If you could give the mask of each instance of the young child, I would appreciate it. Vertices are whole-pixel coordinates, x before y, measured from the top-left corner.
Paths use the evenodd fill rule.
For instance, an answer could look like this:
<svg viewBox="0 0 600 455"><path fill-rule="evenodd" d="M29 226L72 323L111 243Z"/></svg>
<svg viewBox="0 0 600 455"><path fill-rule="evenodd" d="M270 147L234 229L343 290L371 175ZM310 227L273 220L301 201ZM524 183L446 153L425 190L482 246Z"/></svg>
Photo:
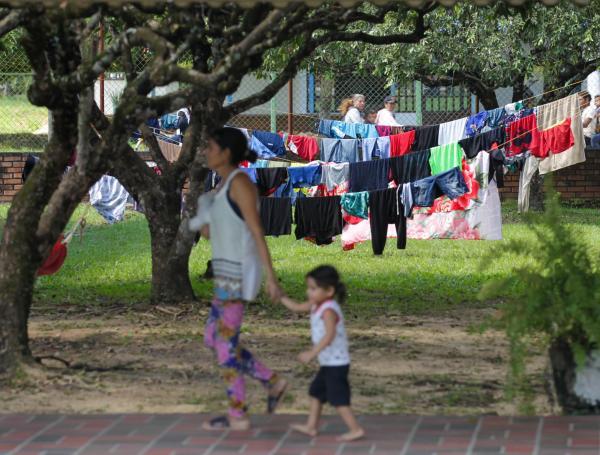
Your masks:
<svg viewBox="0 0 600 455"><path fill-rule="evenodd" d="M337 411L348 427L349 431L341 436L338 440L348 442L362 438L366 434L358 423L350 407L350 386L348 380L350 361L348 345L342 312L338 302L343 303L346 293L345 285L341 281L338 273L334 267L322 265L306 274L307 301L300 304L285 296L281 299L283 304L293 312L311 312L311 326L313 349L300 353L299 360L306 364L318 357L320 368L309 389L310 401L310 412L307 423L303 425L291 425L292 429L313 437L317 435L319 421L324 403L329 402Z"/></svg>

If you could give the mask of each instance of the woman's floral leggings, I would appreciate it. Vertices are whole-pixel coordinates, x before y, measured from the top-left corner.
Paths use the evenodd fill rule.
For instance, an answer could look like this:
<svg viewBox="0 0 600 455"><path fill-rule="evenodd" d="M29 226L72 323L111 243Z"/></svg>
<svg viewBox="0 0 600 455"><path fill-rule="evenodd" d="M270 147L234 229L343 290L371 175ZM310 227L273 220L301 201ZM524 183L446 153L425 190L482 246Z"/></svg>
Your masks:
<svg viewBox="0 0 600 455"><path fill-rule="evenodd" d="M227 388L227 393L229 400L229 415L235 418L244 417L247 410L246 397L245 374L259 381L268 389L278 382L278 377L240 344L240 330L243 318L244 308L243 302L239 300L224 301L213 299L209 317L206 325L204 337L205 345L214 350L219 365L222 369L222 376Z"/></svg>

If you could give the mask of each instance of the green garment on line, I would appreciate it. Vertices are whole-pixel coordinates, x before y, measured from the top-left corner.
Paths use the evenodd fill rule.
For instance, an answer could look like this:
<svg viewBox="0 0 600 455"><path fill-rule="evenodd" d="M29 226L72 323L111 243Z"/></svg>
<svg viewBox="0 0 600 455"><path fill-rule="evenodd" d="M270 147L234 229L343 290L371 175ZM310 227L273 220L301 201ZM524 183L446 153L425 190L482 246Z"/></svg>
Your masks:
<svg viewBox="0 0 600 455"><path fill-rule="evenodd" d="M368 219L368 215L369 191L362 191L364 192L348 193L341 195L341 206L348 214L365 219Z"/></svg>
<svg viewBox="0 0 600 455"><path fill-rule="evenodd" d="M432 175L436 175L447 171L455 167L461 168L462 165L463 151L458 142L434 147L430 149L430 157L429 162Z"/></svg>

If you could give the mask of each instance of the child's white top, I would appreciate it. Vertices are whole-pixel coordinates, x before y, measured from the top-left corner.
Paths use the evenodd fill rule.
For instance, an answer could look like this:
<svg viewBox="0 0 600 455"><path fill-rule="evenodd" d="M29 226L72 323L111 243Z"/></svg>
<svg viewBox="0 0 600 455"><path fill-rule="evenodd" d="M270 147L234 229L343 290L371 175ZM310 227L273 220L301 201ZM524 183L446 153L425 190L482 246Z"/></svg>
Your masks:
<svg viewBox="0 0 600 455"><path fill-rule="evenodd" d="M324 321L322 317L326 310L333 310L337 316L336 334L330 345L320 352L318 358L320 366L344 366L350 364L350 360L347 337L345 328L343 315L339 305L335 300L330 300L323 303L319 307L314 306L311 312L311 331L313 344L317 345L326 334L326 329Z"/></svg>

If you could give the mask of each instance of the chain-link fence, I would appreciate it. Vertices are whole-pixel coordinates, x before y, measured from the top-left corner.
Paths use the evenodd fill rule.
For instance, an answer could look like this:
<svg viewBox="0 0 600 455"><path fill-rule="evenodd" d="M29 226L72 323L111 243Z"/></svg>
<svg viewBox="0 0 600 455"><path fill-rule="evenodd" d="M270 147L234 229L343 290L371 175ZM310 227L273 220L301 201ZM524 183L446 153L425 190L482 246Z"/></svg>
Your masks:
<svg viewBox="0 0 600 455"><path fill-rule="evenodd" d="M269 101L237 116L229 121L230 125L254 130L283 131L298 134L315 133L318 120L323 118L342 119L338 107L343 99L357 93L366 95L365 119L373 120L378 110L383 108L383 100L389 94L397 97L395 117L400 124L417 125L441 123L467 116L484 108L473 94L463 87L428 87L418 82L390 84L383 79L372 76L360 76L353 73L341 72L334 77L329 77L304 70L300 72ZM0 151L41 151L47 142L48 126L48 117L46 109L31 105L27 98L27 90L32 78L28 61L13 32L2 40L5 45L0 53ZM108 72L95 83L95 98L102 110L109 116L113 114L126 83L124 73ZM230 104L259 92L270 83L269 79L248 75L243 80L238 90L227 98L225 103ZM147 64L151 57L148 51L137 49L134 56L134 63L137 70L142 70ZM496 97L500 105L512 102L512 88L496 90ZM179 88L176 83L169 86L155 89L151 95L160 95ZM541 93L544 84L538 83L529 88L535 94Z"/></svg>
<svg viewBox="0 0 600 455"><path fill-rule="evenodd" d="M27 98L27 91L32 79L31 69L24 51L19 42L20 35L16 32L12 32L3 38L0 56L0 151L17 151L38 150L42 149L47 140L47 110L31 105Z"/></svg>

